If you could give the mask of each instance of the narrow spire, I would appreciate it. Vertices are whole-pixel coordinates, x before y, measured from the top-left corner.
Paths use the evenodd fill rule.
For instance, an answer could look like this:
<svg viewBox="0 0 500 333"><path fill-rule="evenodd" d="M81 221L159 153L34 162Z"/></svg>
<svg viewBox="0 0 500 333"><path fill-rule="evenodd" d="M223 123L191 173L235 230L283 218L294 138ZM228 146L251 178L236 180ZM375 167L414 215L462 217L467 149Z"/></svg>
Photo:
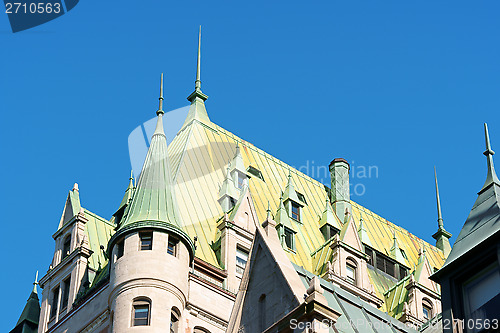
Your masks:
<svg viewBox="0 0 500 333"><path fill-rule="evenodd" d="M37 294L38 277L38 269L36 272L35 280L33 284L34 285L33 289L33 293Z"/></svg>
<svg viewBox="0 0 500 333"><path fill-rule="evenodd" d="M159 108L157 112L157 115L162 114L164 114L163 107L163 99L164 101L163 94L163 73L161 73L160 88L159 106Z"/></svg>
<svg viewBox="0 0 500 333"><path fill-rule="evenodd" d="M198 47L197 60L197 67L195 84L195 88L194 92L189 95L187 99L192 103L199 99L204 102L208 97L208 96L204 94L201 90L201 36L201 26L200 24L199 31Z"/></svg>
<svg viewBox="0 0 500 333"><path fill-rule="evenodd" d="M484 189L493 183L500 185L500 182L496 174L494 167L493 158L492 158L495 153L494 152L491 148L490 140L489 136L487 123L484 123L485 138L486 144L486 149L484 153L483 154L487 157L487 161L488 171L487 178L484 185L483 186L482 190Z"/></svg>
<svg viewBox="0 0 500 333"><path fill-rule="evenodd" d="M164 101L163 94L163 73L161 73L160 87L159 108L157 112L156 113L158 117L156 127L153 136L158 134L163 135L165 135L164 132L162 120L162 117L164 113L163 108L163 99Z"/></svg>
<svg viewBox="0 0 500 333"><path fill-rule="evenodd" d="M439 229L443 229L444 228L441 210L440 198L438 184L436 168L434 165L435 182L436 196L437 205L438 221L438 227Z"/></svg>
<svg viewBox="0 0 500 333"><path fill-rule="evenodd" d="M195 89L197 90L201 90L201 82L200 77L201 73L200 69L201 65L201 26L200 24L199 31L198 49L197 64L197 68L195 85Z"/></svg>

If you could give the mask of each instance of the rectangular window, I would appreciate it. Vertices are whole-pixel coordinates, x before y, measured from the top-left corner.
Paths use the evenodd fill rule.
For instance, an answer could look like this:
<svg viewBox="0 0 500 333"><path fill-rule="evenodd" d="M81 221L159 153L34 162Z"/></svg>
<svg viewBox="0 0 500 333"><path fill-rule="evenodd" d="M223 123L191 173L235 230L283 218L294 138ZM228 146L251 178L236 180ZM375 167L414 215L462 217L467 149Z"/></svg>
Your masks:
<svg viewBox="0 0 500 333"><path fill-rule="evenodd" d="M56 317L57 311L57 307L59 299L59 287L58 287L54 289L52 293L52 298L50 314L50 318L51 320Z"/></svg>
<svg viewBox="0 0 500 333"><path fill-rule="evenodd" d="M69 278L65 280L62 285L62 289L61 306L60 305L61 311L62 311L67 308L69 299L70 283L70 278Z"/></svg>
<svg viewBox="0 0 500 333"><path fill-rule="evenodd" d="M423 306L423 315L425 320L429 320L431 317L431 310L428 306L424 305Z"/></svg>
<svg viewBox="0 0 500 333"><path fill-rule="evenodd" d="M285 243L286 245L289 249L294 250L294 232L285 227L284 233L285 239Z"/></svg>
<svg viewBox="0 0 500 333"><path fill-rule="evenodd" d="M386 273L393 277L396 277L396 274L395 263L388 258L382 254L377 252L376 255L376 268L381 271Z"/></svg>
<svg viewBox="0 0 500 333"><path fill-rule="evenodd" d="M352 265L348 264L346 265L346 269L347 275L346 273L347 279L348 281L354 284L355 282L355 274L356 268Z"/></svg>
<svg viewBox="0 0 500 333"><path fill-rule="evenodd" d="M124 240L120 240L122 241L118 242L117 247L117 259L121 258L124 254Z"/></svg>
<svg viewBox="0 0 500 333"><path fill-rule="evenodd" d="M240 275L242 275L244 271L248 258L248 252L239 248L237 248L236 255L236 273Z"/></svg>
<svg viewBox="0 0 500 333"><path fill-rule="evenodd" d="M377 253L376 256L376 265L378 270L385 272L385 260L383 255L379 253Z"/></svg>
<svg viewBox="0 0 500 333"><path fill-rule="evenodd" d="M292 218L298 221L300 221L300 206L297 204L293 202L291 202L291 204L292 210L291 208L292 214Z"/></svg>
<svg viewBox="0 0 500 333"><path fill-rule="evenodd" d="M170 237L169 238L167 248L167 253L171 255L176 256L177 246L178 241L177 240Z"/></svg>
<svg viewBox="0 0 500 333"><path fill-rule="evenodd" d="M366 247L365 248L365 252L368 256L369 257L368 260L368 264L372 265L373 267L373 252L370 248Z"/></svg>
<svg viewBox="0 0 500 333"><path fill-rule="evenodd" d="M244 175L240 173L238 173L238 183L237 185L239 189L242 189L244 187L245 183L245 179L246 179L245 175Z"/></svg>
<svg viewBox="0 0 500 333"><path fill-rule="evenodd" d="M148 326L149 324L149 304L134 304L134 326ZM144 303L146 302L142 302L140 303Z"/></svg>
<svg viewBox="0 0 500 333"><path fill-rule="evenodd" d="M69 235L65 238L62 251L62 258L64 258L70 254L71 242L71 235Z"/></svg>
<svg viewBox="0 0 500 333"><path fill-rule="evenodd" d="M141 232L140 235L140 250L152 250L152 243L153 233L151 232Z"/></svg>
<svg viewBox="0 0 500 333"><path fill-rule="evenodd" d="M407 273L406 269L404 267L400 266L399 273L400 271L400 279L404 279L402 278L406 277Z"/></svg>

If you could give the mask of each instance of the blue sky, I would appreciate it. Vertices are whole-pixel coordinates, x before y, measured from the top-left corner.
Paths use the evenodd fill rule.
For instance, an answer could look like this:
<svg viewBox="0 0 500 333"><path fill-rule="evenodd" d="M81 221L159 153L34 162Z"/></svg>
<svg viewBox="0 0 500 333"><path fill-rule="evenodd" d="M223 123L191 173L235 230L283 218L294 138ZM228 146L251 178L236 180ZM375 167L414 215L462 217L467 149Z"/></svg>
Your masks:
<svg viewBox="0 0 500 333"><path fill-rule="evenodd" d="M498 1L331 1L313 2L279 1L177 2L155 1L82 1L70 13L39 27L13 34L5 14L0 14L0 107L2 120L0 169L2 176L1 194L3 273L0 278L9 302L2 303L7 320L0 323L0 331L8 331L14 326L29 294L36 269L45 274L52 259L54 244L51 236L56 230L68 191L78 181L83 206L108 219L120 203L130 170L127 137L134 128L156 115L159 72L165 72L165 109L184 107L194 86L198 25L203 25L202 90L211 97L206 104L211 120L293 166L326 165L334 158L342 157L358 167L377 166L379 177L352 180L364 186L365 194L352 199L430 242L437 227L432 166L437 165L445 226L456 237L487 175L482 123L488 121L493 148L500 151L500 26Z"/></svg>

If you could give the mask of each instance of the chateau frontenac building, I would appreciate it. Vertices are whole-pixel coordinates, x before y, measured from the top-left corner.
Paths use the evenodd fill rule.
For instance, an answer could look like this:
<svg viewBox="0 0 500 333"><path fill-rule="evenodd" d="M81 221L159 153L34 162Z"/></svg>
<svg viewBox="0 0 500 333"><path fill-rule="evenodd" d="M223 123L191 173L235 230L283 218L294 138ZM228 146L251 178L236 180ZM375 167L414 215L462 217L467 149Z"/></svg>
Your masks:
<svg viewBox="0 0 500 333"><path fill-rule="evenodd" d="M440 285L428 278L442 267L451 250L449 239L452 235L445 230L441 213L437 183L438 220L435 246L351 200L349 192L349 164L342 158L334 158L330 164L331 184L326 186L212 122L204 105L208 97L201 90L199 45L195 91L187 97L191 104L185 123L168 146L163 127L163 76L161 84L157 122L140 176L124 183L124 197L116 199L116 211L110 219L98 216L81 202L77 183L69 192L61 218L54 234L55 250L47 272L37 281L19 320L11 332L97 333L118 332L213 332L413 332L433 329L431 323L442 317ZM39 297L37 285L43 289Z"/></svg>

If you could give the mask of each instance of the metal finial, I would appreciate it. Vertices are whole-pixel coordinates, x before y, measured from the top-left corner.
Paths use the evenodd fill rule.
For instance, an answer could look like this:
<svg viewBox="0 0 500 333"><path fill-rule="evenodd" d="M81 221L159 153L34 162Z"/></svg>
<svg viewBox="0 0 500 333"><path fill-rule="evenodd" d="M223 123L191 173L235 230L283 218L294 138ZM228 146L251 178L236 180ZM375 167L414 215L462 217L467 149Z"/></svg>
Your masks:
<svg viewBox="0 0 500 333"><path fill-rule="evenodd" d="M201 65L201 26L200 24L199 31L198 51L197 60L197 71L196 75L195 88L196 90L200 90L201 88L201 82L200 77L201 73L200 69Z"/></svg>
<svg viewBox="0 0 500 333"><path fill-rule="evenodd" d="M439 229L442 229L444 227L443 222L441 210L440 198L438 184L436 168L434 165L435 181L436 196L437 204L438 221L438 225Z"/></svg>
<svg viewBox="0 0 500 333"><path fill-rule="evenodd" d="M156 111L157 115L162 114L164 113L163 108L163 99L164 101L163 94L163 73L161 73L160 90L159 104L159 108L157 112Z"/></svg>
<svg viewBox="0 0 500 333"><path fill-rule="evenodd" d="M271 215L270 203L268 199L267 215L267 219L269 220Z"/></svg>
<svg viewBox="0 0 500 333"><path fill-rule="evenodd" d="M487 178L484 185L483 184L483 189L493 183L498 183L496 184L500 185L500 182L496 174L494 167L493 158L494 152L491 148L490 140L489 135L487 123L484 123L485 138L486 144L486 149L484 153L483 154L487 157L487 161L488 171Z"/></svg>
<svg viewBox="0 0 500 333"><path fill-rule="evenodd" d="M33 290L34 293L37 293L37 285L39 284L38 281L38 269L36 272L35 280L33 284L34 285Z"/></svg>

